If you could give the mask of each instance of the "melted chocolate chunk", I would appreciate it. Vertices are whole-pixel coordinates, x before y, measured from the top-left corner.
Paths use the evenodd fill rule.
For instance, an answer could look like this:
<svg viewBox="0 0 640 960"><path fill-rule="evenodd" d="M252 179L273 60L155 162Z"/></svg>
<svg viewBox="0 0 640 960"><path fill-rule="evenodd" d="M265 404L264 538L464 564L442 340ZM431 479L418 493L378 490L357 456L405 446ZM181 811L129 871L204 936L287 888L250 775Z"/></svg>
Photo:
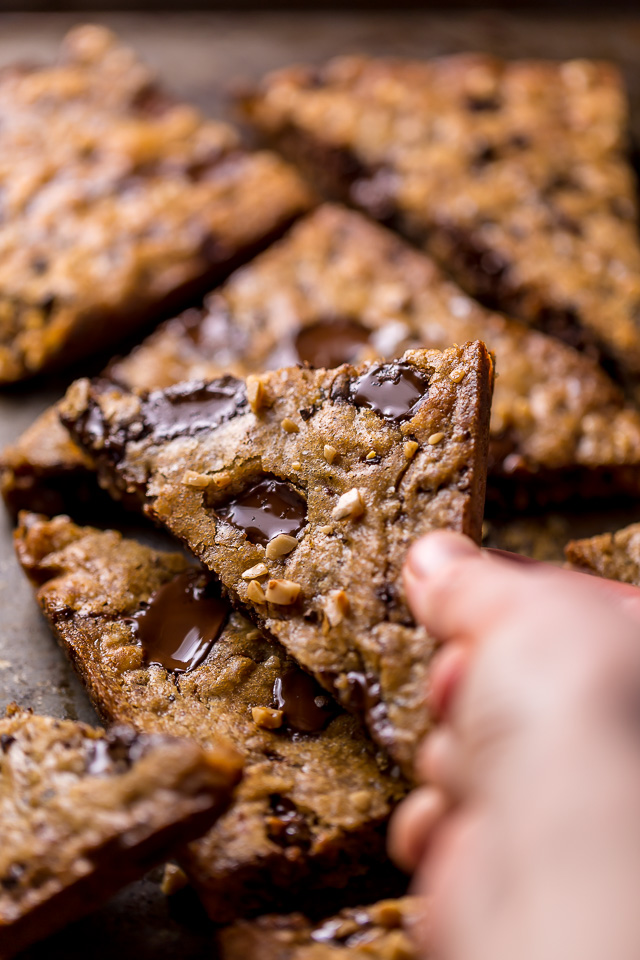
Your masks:
<svg viewBox="0 0 640 960"><path fill-rule="evenodd" d="M293 668L285 673L283 677L275 680L273 693L276 707L282 710L289 727L295 731L303 733L314 733L322 731L336 711L331 700L312 677L299 669Z"/></svg>
<svg viewBox="0 0 640 960"><path fill-rule="evenodd" d="M429 381L426 377L408 363L398 362L374 366L367 372L350 384L350 400L357 406L370 408L390 422L399 423L410 419L415 414L420 403L427 394Z"/></svg>
<svg viewBox="0 0 640 960"><path fill-rule="evenodd" d="M173 439L178 436L189 436L202 430L214 427L234 416L246 403L245 388L243 382L231 377L226 377L207 383L193 383L181 384L163 391L152 391L143 402L142 418L146 428L146 434L159 442Z"/></svg>
<svg viewBox="0 0 640 960"><path fill-rule="evenodd" d="M175 673L189 672L203 662L222 631L229 615L230 607L222 600L218 586L197 570L190 570L178 576L160 588L152 597L148 606L130 618L143 649L147 663L160 666Z"/></svg>
<svg viewBox="0 0 640 960"><path fill-rule="evenodd" d="M296 535L306 523L306 503L303 497L287 483L275 477L265 477L223 506L217 508L216 512L218 516L245 532L250 542L266 545L271 539L280 534Z"/></svg>
<svg viewBox="0 0 640 960"><path fill-rule="evenodd" d="M316 323L302 328L296 336L295 347L298 359L314 368L331 368L356 361L361 354L362 348L368 344L370 339L370 331L357 321L346 319L335 319Z"/></svg>
<svg viewBox="0 0 640 960"><path fill-rule="evenodd" d="M267 828L270 839L282 846L295 846L305 849L309 848L311 841L311 829L304 815L290 799L276 794L270 798L270 802L273 816L267 818Z"/></svg>
<svg viewBox="0 0 640 960"><path fill-rule="evenodd" d="M2 734L0 737L0 748L5 755L9 750L11 746L15 741L16 738L8 734Z"/></svg>

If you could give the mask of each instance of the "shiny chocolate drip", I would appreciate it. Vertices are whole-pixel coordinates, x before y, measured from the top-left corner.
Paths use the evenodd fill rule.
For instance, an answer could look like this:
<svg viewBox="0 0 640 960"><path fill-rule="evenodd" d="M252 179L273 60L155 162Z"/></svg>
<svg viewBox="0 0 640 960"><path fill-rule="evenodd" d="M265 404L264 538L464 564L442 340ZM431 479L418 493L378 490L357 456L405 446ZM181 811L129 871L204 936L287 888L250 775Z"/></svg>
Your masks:
<svg viewBox="0 0 640 960"><path fill-rule="evenodd" d="M196 382L177 385L166 390L152 391L142 403L142 420L147 434L157 443L178 437L192 435L202 430L213 428L234 416L246 403L245 388L243 382L231 377L225 377L209 382Z"/></svg>
<svg viewBox="0 0 640 960"><path fill-rule="evenodd" d="M146 663L159 666L176 673L189 672L203 662L225 626L230 610L228 604L222 600L218 586L198 570L193 569L179 575L159 589L151 598L148 606L129 619L135 626L135 633L143 648Z"/></svg>
<svg viewBox="0 0 640 960"><path fill-rule="evenodd" d="M373 367L350 384L350 400L357 406L370 408L390 422L399 423L410 419L414 416L421 401L427 395L429 381L419 370L405 362L398 362L378 365Z"/></svg>
<svg viewBox="0 0 640 960"><path fill-rule="evenodd" d="M281 678L277 678L274 684L274 700L277 708L282 710L289 727L295 731L305 733L314 733L323 730L335 712L335 706L330 698L310 675L295 667L286 672Z"/></svg>
<svg viewBox="0 0 640 960"><path fill-rule="evenodd" d="M245 532L250 542L266 545L271 539L279 534L296 535L306 523L306 503L303 497L287 483L275 477L264 477L263 479L216 510L218 516Z"/></svg>

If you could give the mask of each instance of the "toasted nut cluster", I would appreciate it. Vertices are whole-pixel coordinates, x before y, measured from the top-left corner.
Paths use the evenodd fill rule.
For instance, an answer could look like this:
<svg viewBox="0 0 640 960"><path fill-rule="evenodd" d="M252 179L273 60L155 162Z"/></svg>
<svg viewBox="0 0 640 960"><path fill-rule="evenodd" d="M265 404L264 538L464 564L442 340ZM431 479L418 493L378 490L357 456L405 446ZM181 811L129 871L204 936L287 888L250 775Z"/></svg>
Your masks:
<svg viewBox="0 0 640 960"><path fill-rule="evenodd" d="M404 452L406 459L412 459L416 453L419 448L419 445L415 440L411 440L404 443Z"/></svg>
<svg viewBox="0 0 640 960"><path fill-rule="evenodd" d="M295 537L285 534L279 534L268 542L266 547L265 554L268 559L272 560L288 554L299 544Z"/></svg>
<svg viewBox="0 0 640 960"><path fill-rule="evenodd" d="M244 571L241 576L246 580L251 580L259 578L268 574L268 569L265 563L261 562Z"/></svg>
<svg viewBox="0 0 640 960"><path fill-rule="evenodd" d="M282 428L288 433L298 433L299 429L298 425L289 417L285 417L281 423Z"/></svg>
<svg viewBox="0 0 640 960"><path fill-rule="evenodd" d="M341 496L332 512L332 517L337 520L344 519L355 519L359 517L364 513L365 505L361 490L357 488L354 488Z"/></svg>
<svg viewBox="0 0 640 960"><path fill-rule="evenodd" d="M324 445L323 454L326 461L330 464L332 464L336 458L338 454L337 449L333 446L329 444Z"/></svg>
<svg viewBox="0 0 640 960"><path fill-rule="evenodd" d="M252 707L252 718L256 725L264 729L277 729L281 727L284 719L283 711L279 709L275 709L262 706Z"/></svg>
<svg viewBox="0 0 640 960"><path fill-rule="evenodd" d="M247 400L253 413L257 414L262 408L266 406L268 400L264 385L261 379L257 376L253 375L248 375L246 382Z"/></svg>
<svg viewBox="0 0 640 960"><path fill-rule="evenodd" d="M285 579L273 579L268 581L267 588L265 592L265 598L267 602L282 605L291 605L295 603L301 591L301 585L295 582ZM254 580L251 584L255 584Z"/></svg>
<svg viewBox="0 0 640 960"><path fill-rule="evenodd" d="M247 599L255 603L264 604L266 601L264 589L260 583L255 578L249 582L247 590Z"/></svg>
<svg viewBox="0 0 640 960"><path fill-rule="evenodd" d="M337 626L342 622L349 611L350 605L348 597L345 591L341 589L329 591L324 603L324 612L328 622L331 627Z"/></svg>
<svg viewBox="0 0 640 960"><path fill-rule="evenodd" d="M205 489L211 482L211 477L188 469L183 475L182 480L182 484L194 489Z"/></svg>
<svg viewBox="0 0 640 960"><path fill-rule="evenodd" d="M427 441L429 445L436 445L441 442L444 437L444 432L437 432L429 436L428 441Z"/></svg>

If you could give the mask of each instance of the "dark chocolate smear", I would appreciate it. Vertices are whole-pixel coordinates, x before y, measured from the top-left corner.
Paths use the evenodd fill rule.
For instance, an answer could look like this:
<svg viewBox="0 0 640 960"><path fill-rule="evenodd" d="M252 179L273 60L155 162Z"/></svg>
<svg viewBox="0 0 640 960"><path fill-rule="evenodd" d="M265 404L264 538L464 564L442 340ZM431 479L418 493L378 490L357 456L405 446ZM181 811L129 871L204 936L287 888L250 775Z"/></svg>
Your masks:
<svg viewBox="0 0 640 960"><path fill-rule="evenodd" d="M179 575L159 589L151 598L148 606L129 619L135 626L135 633L143 647L146 663L160 666L175 673L183 673L194 669L204 661L226 624L230 611L229 605L222 599L219 586L195 568Z"/></svg>
<svg viewBox="0 0 640 960"><path fill-rule="evenodd" d="M351 401L357 406L370 408L390 422L399 423L411 419L415 414L420 403L428 392L429 380L419 370L404 361L374 366L350 384L349 392Z"/></svg>
<svg viewBox="0 0 640 960"><path fill-rule="evenodd" d="M286 672L282 677L275 680L273 694L276 707L283 711L287 724L292 730L303 733L316 733L323 729L335 713L335 704L314 679L303 671L294 667Z"/></svg>
<svg viewBox="0 0 640 960"><path fill-rule="evenodd" d="M159 442L170 440L178 436L189 436L203 430L212 428L233 417L246 403L245 383L232 377L225 377L207 383L203 382L180 384L167 390L151 392L142 403L142 419L146 429L146 435Z"/></svg>
<svg viewBox="0 0 640 960"><path fill-rule="evenodd" d="M106 453L115 461L121 460L128 442L141 440L150 437L155 443L169 441L179 436L191 436L201 431L213 428L230 419L247 406L245 383L229 375L212 381L190 381L162 390L154 390L142 398L138 416L113 429L106 422L98 399L92 398L85 413L75 421L63 418L65 424L82 445L95 452ZM92 391L98 398L101 394L117 389L112 382L104 378L93 383Z"/></svg>
<svg viewBox="0 0 640 960"><path fill-rule="evenodd" d="M289 484L275 477L265 477L215 511L217 515L239 529L245 532L250 542L266 545L272 538L280 534L296 535L306 523L306 503L304 498Z"/></svg>

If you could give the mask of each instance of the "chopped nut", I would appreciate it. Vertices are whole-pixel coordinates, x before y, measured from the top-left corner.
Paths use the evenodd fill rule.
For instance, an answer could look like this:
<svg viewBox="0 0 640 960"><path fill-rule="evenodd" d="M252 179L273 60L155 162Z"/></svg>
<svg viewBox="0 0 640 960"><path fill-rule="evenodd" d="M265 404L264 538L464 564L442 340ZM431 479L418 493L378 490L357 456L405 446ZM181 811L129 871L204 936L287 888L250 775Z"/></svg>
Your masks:
<svg viewBox="0 0 640 960"><path fill-rule="evenodd" d="M266 602L264 589L259 582L253 578L248 585L247 592L247 598L251 601L257 603L264 603Z"/></svg>
<svg viewBox="0 0 640 960"><path fill-rule="evenodd" d="M301 465L300 461L293 461L291 465L292 469L297 471L301 469Z"/></svg>
<svg viewBox="0 0 640 960"><path fill-rule="evenodd" d="M191 470L187 470L183 475L182 480L183 485L196 489L203 489L209 486L211 479L209 476Z"/></svg>
<svg viewBox="0 0 640 960"><path fill-rule="evenodd" d="M346 518L355 519L359 517L364 513L365 505L361 491L357 488L354 488L341 496L332 512L332 517L337 520Z"/></svg>
<svg viewBox="0 0 640 960"><path fill-rule="evenodd" d="M458 383L464 378L465 374L465 370L462 368L457 368L450 373L449 377L453 382Z"/></svg>
<svg viewBox="0 0 640 960"><path fill-rule="evenodd" d="M271 560L285 555L291 552L298 544L297 538L284 534L280 534L268 541L265 552L266 557Z"/></svg>
<svg viewBox="0 0 640 960"><path fill-rule="evenodd" d="M267 397L263 382L258 376L253 375L249 375L246 381L247 399L253 413L257 414L263 407L267 405Z"/></svg>
<svg viewBox="0 0 640 960"><path fill-rule="evenodd" d="M281 727L283 722L283 711L279 709L275 709L261 706L252 707L252 717L257 726L266 729L277 729Z"/></svg>
<svg viewBox="0 0 640 960"><path fill-rule="evenodd" d="M330 524L326 525L323 525L318 528L318 532L325 535L331 535L334 531L334 526Z"/></svg>
<svg viewBox="0 0 640 960"><path fill-rule="evenodd" d="M252 580L264 576L268 574L268 567L262 562L261 562L244 571L241 576L246 580Z"/></svg>
<svg viewBox="0 0 640 960"><path fill-rule="evenodd" d="M419 448L419 444L415 441L411 440L404 443L404 452L406 459L412 459L415 454ZM393 487L392 492L395 493L395 489Z"/></svg>
<svg viewBox="0 0 640 960"><path fill-rule="evenodd" d="M327 443L324 447L323 454L325 459L329 464L333 463L338 453L337 449L333 446Z"/></svg>
<svg viewBox="0 0 640 960"><path fill-rule="evenodd" d="M268 581L265 597L267 602L282 605L291 605L295 603L301 591L301 586L296 582L284 579L273 579ZM252 585L256 582L252 580Z"/></svg>
<svg viewBox="0 0 640 960"><path fill-rule="evenodd" d="M444 432L437 432L431 435L430 435L427 441L429 445L436 445L441 442L444 437Z"/></svg>
<svg viewBox="0 0 640 960"><path fill-rule="evenodd" d="M225 487L230 483L232 478L230 474L226 471L221 471L211 477L211 480L215 486L222 490Z"/></svg>
<svg viewBox="0 0 640 960"><path fill-rule="evenodd" d="M167 863L165 865L161 887L162 893L167 896L171 896L188 885L188 879L185 873L177 864Z"/></svg>
<svg viewBox="0 0 640 960"><path fill-rule="evenodd" d="M373 450L370 450L366 456L366 460L371 460L375 459L378 455L376 451L372 449Z"/></svg>
<svg viewBox="0 0 640 960"><path fill-rule="evenodd" d="M330 626L336 626L340 624L350 609L350 605L348 597L344 590L339 589L330 591L326 598L324 606L324 611Z"/></svg>
<svg viewBox="0 0 640 960"><path fill-rule="evenodd" d="M299 428L295 422L291 418L285 417L281 423L282 428L288 433L299 433Z"/></svg>

